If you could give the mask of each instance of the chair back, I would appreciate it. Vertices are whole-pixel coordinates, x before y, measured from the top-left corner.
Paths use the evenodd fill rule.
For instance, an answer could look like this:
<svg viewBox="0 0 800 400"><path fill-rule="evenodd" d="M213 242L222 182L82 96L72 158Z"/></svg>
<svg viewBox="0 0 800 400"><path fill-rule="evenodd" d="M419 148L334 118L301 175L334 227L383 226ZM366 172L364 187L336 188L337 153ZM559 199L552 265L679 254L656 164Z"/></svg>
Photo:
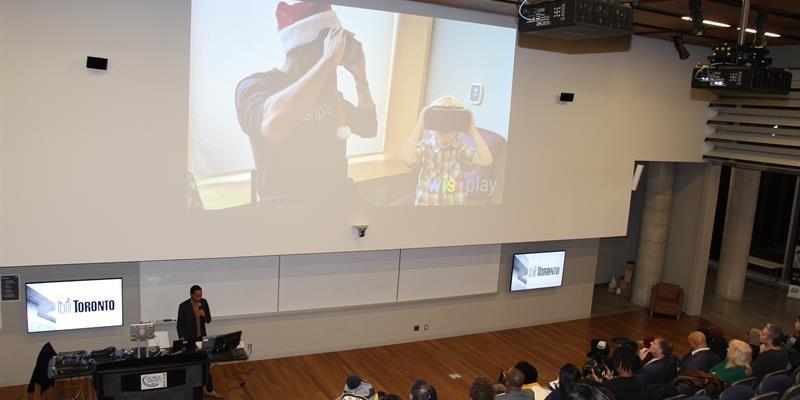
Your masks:
<svg viewBox="0 0 800 400"><path fill-rule="evenodd" d="M781 400L792 400L796 397L800 398L800 385L794 385L785 391L781 397Z"/></svg>
<svg viewBox="0 0 800 400"><path fill-rule="evenodd" d="M673 284L662 282L660 282L655 285L655 296L659 298L668 299L678 299L680 291L680 286Z"/></svg>
<svg viewBox="0 0 800 400"><path fill-rule="evenodd" d="M782 375L789 376L792 372L790 368L786 368L786 369L777 370L764 375L762 379L762 381L770 377L772 377L778 375Z"/></svg>
<svg viewBox="0 0 800 400"><path fill-rule="evenodd" d="M778 400L780 396L777 392L771 392L765 394L759 395L751 398L750 400Z"/></svg>
<svg viewBox="0 0 800 400"><path fill-rule="evenodd" d="M774 375L770 376L766 376L761 382L758 387L758 394L765 394L771 392L777 392L780 396L788 389L792 386L791 378L785 375Z"/></svg>
<svg viewBox="0 0 800 400"><path fill-rule="evenodd" d="M795 384L800 384L800 367L793 369L793 372L791 372L790 376L792 380Z"/></svg>
<svg viewBox="0 0 800 400"><path fill-rule="evenodd" d="M685 400L712 400L711 397L704 395L693 395L693 396L685 398Z"/></svg>
<svg viewBox="0 0 800 400"><path fill-rule="evenodd" d="M727 389L720 394L719 400L749 400L755 396L756 396L756 392L751 386L743 385L738 385L736 386L732 386Z"/></svg>
<svg viewBox="0 0 800 400"><path fill-rule="evenodd" d="M758 377L755 376L752 376L736 381L731 384L732 388L734 386L744 386L755 387L758 382Z"/></svg>

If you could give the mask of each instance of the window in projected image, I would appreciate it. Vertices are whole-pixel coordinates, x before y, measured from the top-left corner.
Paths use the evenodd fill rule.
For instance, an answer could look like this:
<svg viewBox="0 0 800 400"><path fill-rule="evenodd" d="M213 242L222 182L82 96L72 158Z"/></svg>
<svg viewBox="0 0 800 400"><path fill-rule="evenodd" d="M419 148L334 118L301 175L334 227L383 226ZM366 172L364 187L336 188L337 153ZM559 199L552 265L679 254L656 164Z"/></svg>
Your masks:
<svg viewBox="0 0 800 400"><path fill-rule="evenodd" d="M512 292L517 291L555 287L561 286L562 282L565 256L565 251L550 252L519 254L514 255L510 289Z"/></svg>
<svg viewBox="0 0 800 400"><path fill-rule="evenodd" d="M189 208L220 209L256 204L268 207L479 205L501 203L507 141L516 32L509 28L303 1L245 0L226 1L196 0L192 1L190 79Z"/></svg>
<svg viewBox="0 0 800 400"><path fill-rule="evenodd" d="M123 325L122 278L94 280L26 283L26 299L28 332L43 332L100 327L119 326Z"/></svg>

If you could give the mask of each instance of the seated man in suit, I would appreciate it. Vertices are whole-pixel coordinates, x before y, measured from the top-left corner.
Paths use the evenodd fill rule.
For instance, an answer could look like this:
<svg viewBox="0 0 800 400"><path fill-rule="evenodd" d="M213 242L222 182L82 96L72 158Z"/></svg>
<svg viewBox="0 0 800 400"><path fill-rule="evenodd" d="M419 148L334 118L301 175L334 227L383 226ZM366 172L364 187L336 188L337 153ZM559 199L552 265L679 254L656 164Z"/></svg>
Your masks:
<svg viewBox="0 0 800 400"><path fill-rule="evenodd" d="M662 337L656 337L651 343L650 347L641 349L639 355L641 359L645 359L648 355L652 355L652 359L643 365L640 371L636 376L644 385L667 383L672 381L677 375L677 361L672 354L673 349L670 342Z"/></svg>
<svg viewBox="0 0 800 400"><path fill-rule="evenodd" d="M687 375L692 372L697 371L707 372L720 361L718 356L711 351L707 344L706 336L702 332L694 331L689 334L688 338L689 346L691 351L683 358L680 364L679 371L679 375Z"/></svg>

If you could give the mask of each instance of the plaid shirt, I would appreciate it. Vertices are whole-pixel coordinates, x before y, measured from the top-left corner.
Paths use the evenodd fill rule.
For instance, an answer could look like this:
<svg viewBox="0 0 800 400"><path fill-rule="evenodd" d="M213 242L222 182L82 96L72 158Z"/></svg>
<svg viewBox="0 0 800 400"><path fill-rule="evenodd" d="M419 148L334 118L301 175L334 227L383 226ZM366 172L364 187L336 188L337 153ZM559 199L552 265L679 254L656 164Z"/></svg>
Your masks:
<svg viewBox="0 0 800 400"><path fill-rule="evenodd" d="M438 141L436 135L432 134L428 137L419 141L416 147L417 162L421 167L419 174L416 192L415 205L465 205L466 189L463 173L474 168L473 159L475 152L461 141L462 132L456 139L449 143L443 144Z"/></svg>

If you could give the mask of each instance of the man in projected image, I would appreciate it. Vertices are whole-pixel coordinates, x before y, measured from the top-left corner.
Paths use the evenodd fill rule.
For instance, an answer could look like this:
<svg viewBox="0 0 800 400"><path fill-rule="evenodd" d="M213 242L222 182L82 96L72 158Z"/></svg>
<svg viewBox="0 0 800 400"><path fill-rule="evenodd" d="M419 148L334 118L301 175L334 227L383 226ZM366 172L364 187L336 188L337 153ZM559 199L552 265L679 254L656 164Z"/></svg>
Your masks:
<svg viewBox="0 0 800 400"><path fill-rule="evenodd" d="M416 188L415 205L462 205L466 203L467 185L464 179L464 172L471 170L476 166L490 166L493 162L493 155L476 127L473 114L464 108L462 103L455 96L443 96L434 100L429 106L420 111L417 123L407 141L402 152L402 160L409 167L419 165L420 169ZM472 149L461 140L465 132L469 134L475 143L476 150ZM429 136L420 138L425 131L431 132Z"/></svg>
<svg viewBox="0 0 800 400"><path fill-rule="evenodd" d="M247 76L236 87L236 105L239 123L243 131L249 136L256 166L256 184L260 202L275 206L310 205L335 202L344 203L360 200L347 176L346 140L352 132L362 137L374 137L377 133L377 120L375 108L366 77L366 65L363 49L352 33L342 28L340 21L330 5L301 1L293 4L279 3L276 12L278 33L286 58L282 67ZM358 100L357 107L345 100L338 88L336 71L339 66L344 67L354 78Z"/></svg>

